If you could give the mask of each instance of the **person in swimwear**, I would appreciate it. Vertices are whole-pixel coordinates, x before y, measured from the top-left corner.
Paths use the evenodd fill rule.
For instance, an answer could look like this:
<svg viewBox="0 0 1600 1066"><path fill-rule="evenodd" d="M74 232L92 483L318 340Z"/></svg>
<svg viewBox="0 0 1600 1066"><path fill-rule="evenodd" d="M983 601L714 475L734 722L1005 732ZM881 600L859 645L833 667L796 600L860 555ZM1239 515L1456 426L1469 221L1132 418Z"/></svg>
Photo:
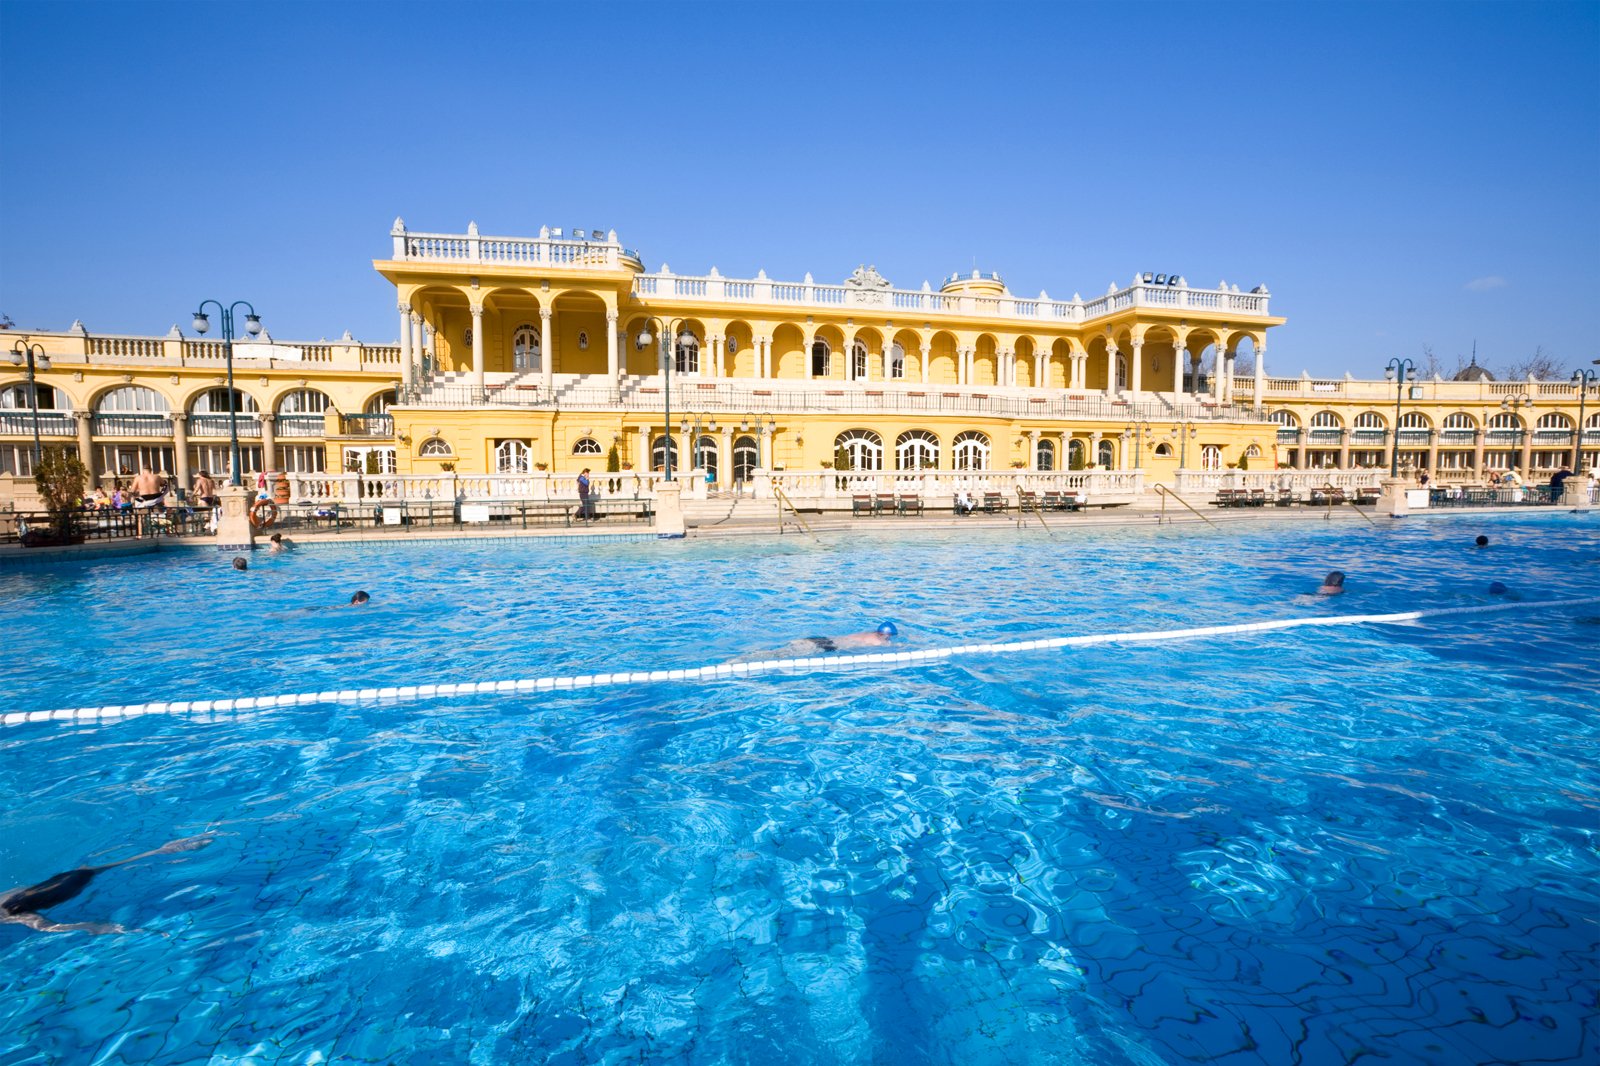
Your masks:
<svg viewBox="0 0 1600 1066"><path fill-rule="evenodd" d="M1336 570L1328 573L1322 586L1317 589L1317 595L1329 596L1341 594L1344 590L1345 573Z"/></svg>
<svg viewBox="0 0 1600 1066"><path fill-rule="evenodd" d="M810 657L886 645L899 634L897 628L892 621L884 621L875 629L835 637L813 636L790 642L771 652L756 656L760 658L785 658Z"/></svg>
<svg viewBox="0 0 1600 1066"><path fill-rule="evenodd" d="M213 834L206 833L197 836L179 839L152 850L112 863L97 866L83 867L57 874L40 883L0 894L0 922L18 924L40 932L58 932L79 931L93 933L120 933L130 931L114 924L84 922L60 924L53 922L38 912L71 900L78 896L99 873L144 859L173 852L195 850L212 842Z"/></svg>

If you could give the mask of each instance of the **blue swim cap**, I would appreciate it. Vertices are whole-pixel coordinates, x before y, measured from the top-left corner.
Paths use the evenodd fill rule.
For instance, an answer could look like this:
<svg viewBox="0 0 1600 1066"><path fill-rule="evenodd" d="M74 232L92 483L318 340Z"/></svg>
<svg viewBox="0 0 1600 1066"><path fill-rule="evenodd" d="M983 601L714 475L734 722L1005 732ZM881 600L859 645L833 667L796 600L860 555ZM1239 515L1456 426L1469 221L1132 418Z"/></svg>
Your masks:
<svg viewBox="0 0 1600 1066"><path fill-rule="evenodd" d="M877 628L876 632L892 638L897 636L898 632L896 626L890 621L885 621Z"/></svg>
<svg viewBox="0 0 1600 1066"><path fill-rule="evenodd" d="M1508 591L1508 587L1503 582L1495 581L1490 583L1488 590L1490 594L1502 594Z"/></svg>

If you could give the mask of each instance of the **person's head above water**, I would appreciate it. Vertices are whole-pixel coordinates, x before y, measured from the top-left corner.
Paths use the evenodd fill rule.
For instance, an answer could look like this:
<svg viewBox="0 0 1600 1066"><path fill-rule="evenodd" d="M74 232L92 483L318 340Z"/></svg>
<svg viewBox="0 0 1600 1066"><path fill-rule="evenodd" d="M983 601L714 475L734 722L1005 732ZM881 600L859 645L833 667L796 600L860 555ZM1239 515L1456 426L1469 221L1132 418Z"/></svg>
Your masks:
<svg viewBox="0 0 1600 1066"><path fill-rule="evenodd" d="M895 638L898 634L897 628L892 621L885 620L877 627L876 632L881 635L890 638Z"/></svg>
<svg viewBox="0 0 1600 1066"><path fill-rule="evenodd" d="M357 605L369 603L370 597L366 591L357 591L352 596L350 600L350 605Z"/></svg>
<svg viewBox="0 0 1600 1066"><path fill-rule="evenodd" d="M1509 591L1508 586L1499 581L1492 581L1488 587L1488 592L1492 595L1502 595Z"/></svg>
<svg viewBox="0 0 1600 1066"><path fill-rule="evenodd" d="M1341 571L1334 570L1328 573L1324 580L1323 584L1318 590L1318 594L1329 595L1342 593L1346 575Z"/></svg>
<svg viewBox="0 0 1600 1066"><path fill-rule="evenodd" d="M1489 542L1489 538L1485 535L1480 534L1476 537L1475 542L1476 546L1481 547L1488 546Z"/></svg>
<svg viewBox="0 0 1600 1066"><path fill-rule="evenodd" d="M237 556L232 561L232 566L235 570L244 571L248 569L248 562L246 558L242 556Z"/></svg>

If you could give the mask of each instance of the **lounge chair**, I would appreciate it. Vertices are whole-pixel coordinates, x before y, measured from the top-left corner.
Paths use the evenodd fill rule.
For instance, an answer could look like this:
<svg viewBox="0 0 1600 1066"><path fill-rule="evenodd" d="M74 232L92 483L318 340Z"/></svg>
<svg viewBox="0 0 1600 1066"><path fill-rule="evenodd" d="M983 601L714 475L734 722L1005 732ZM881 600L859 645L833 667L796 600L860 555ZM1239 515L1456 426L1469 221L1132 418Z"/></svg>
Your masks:
<svg viewBox="0 0 1600 1066"><path fill-rule="evenodd" d="M873 496L866 494L857 494L852 496L852 516L869 515L875 514Z"/></svg>
<svg viewBox="0 0 1600 1066"><path fill-rule="evenodd" d="M923 512L923 504L919 495L899 495L896 501L899 514L906 515L914 513L920 516Z"/></svg>
<svg viewBox="0 0 1600 1066"><path fill-rule="evenodd" d="M1035 512L1039 510L1038 493L1030 491L1018 491L1018 507L1019 513Z"/></svg>
<svg viewBox="0 0 1600 1066"><path fill-rule="evenodd" d="M983 497L982 510L987 514L1004 513L1008 510L1008 506L1002 494L998 492L985 492Z"/></svg>
<svg viewBox="0 0 1600 1066"><path fill-rule="evenodd" d="M896 513L897 508L895 495L879 493L874 498L875 513L880 515Z"/></svg>

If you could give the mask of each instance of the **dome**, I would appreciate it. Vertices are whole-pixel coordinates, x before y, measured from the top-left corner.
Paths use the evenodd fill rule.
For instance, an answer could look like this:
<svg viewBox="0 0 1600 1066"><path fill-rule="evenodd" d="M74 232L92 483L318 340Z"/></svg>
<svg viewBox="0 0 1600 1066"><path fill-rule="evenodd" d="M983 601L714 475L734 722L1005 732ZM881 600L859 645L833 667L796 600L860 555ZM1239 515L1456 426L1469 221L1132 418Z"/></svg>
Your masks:
<svg viewBox="0 0 1600 1066"><path fill-rule="evenodd" d="M980 296L1000 296L1007 292L1002 278L998 273L975 270L965 274L958 272L946 278L940 289L941 293L956 295L961 294Z"/></svg>
<svg viewBox="0 0 1600 1066"><path fill-rule="evenodd" d="M1492 381L1496 380L1493 374L1485 368L1476 364L1474 355L1473 361L1465 368L1456 373L1451 380L1464 382L1481 381Z"/></svg>

